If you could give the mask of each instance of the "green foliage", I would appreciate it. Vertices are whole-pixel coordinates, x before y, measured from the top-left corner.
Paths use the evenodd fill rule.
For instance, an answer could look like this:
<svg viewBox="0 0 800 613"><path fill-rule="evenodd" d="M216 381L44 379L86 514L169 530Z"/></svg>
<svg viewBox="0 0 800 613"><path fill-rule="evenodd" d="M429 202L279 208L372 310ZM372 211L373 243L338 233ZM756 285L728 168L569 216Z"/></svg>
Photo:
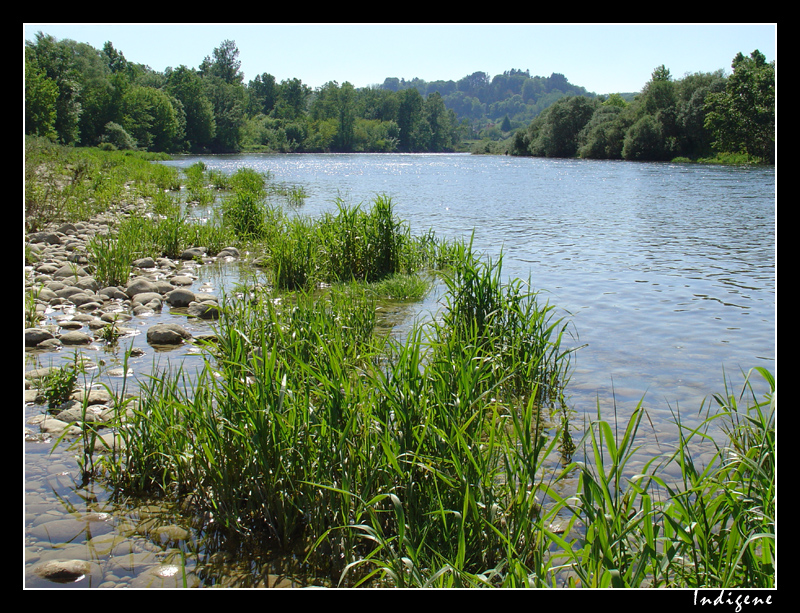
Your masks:
<svg viewBox="0 0 800 613"><path fill-rule="evenodd" d="M264 176L248 168L240 168L230 179L231 193L223 199L221 208L224 223L232 228L234 235L243 240L263 239L267 231L266 188Z"/></svg>
<svg viewBox="0 0 800 613"><path fill-rule="evenodd" d="M562 98L547 109L529 126L527 138L529 151L531 155L547 157L573 157L577 151L578 136L591 119L595 110L600 104L596 101L588 98L575 96Z"/></svg>
<svg viewBox="0 0 800 613"><path fill-rule="evenodd" d="M45 137L51 140L55 140L57 136L56 129L58 86L54 80L47 77L46 73L39 67L35 55L31 49L26 46L25 53L25 134Z"/></svg>
<svg viewBox="0 0 800 613"><path fill-rule="evenodd" d="M484 139L477 152L556 157L575 156L630 160L709 157L712 142L719 153L744 153L774 163L774 67L757 50L747 59L740 53L733 61L734 74L726 80L721 73L688 75L676 81L664 65L657 67L639 94L613 94L604 100L569 82L562 73L532 77L528 71L510 70L492 78L480 71L454 81L387 79L381 86L356 89L349 83L330 82L314 90L295 77L278 82L267 72L244 84L236 42L226 39L195 70L183 66L160 73L128 61L108 42L100 52L87 45L38 33L35 42L26 41L26 134L43 136L65 144L130 148L133 143L148 151L235 152L239 151L314 152L334 151L411 152L454 150L463 139ZM593 114L610 105L622 110L615 121L592 122ZM130 138L107 127L121 125ZM517 126L529 126L520 134L508 135Z"/></svg>
<svg viewBox="0 0 800 613"><path fill-rule="evenodd" d="M106 143L112 146L116 149L137 149L137 141L120 125L114 122L110 122L105 125L104 132L101 138L101 143Z"/></svg>
<svg viewBox="0 0 800 613"><path fill-rule="evenodd" d="M553 156L579 156L585 158L638 160L668 160L679 157L697 160L709 158L712 146L723 153L744 153L768 163L774 163L774 66L767 63L760 53L754 52L749 60L739 54L734 61L734 75L725 80L721 72L691 74L678 81L673 80L667 68L663 65L654 70L651 79L633 101L627 102L619 95L612 95L600 105L585 97L567 97L555 102L530 123L526 131L518 131L509 141L508 148L498 150L516 155ZM579 102L591 111L583 115L577 112Z"/></svg>
<svg viewBox="0 0 800 613"><path fill-rule="evenodd" d="M714 148L719 151L736 153L741 152L760 158L768 163L774 163L775 155L775 62L767 63L764 54L755 49L748 58L739 53L732 62L733 74L728 78L724 92L711 93L708 97L708 110L705 122L706 127L712 130L714 135Z"/></svg>
<svg viewBox="0 0 800 613"><path fill-rule="evenodd" d="M387 353L384 339L375 335L375 301L361 286L348 285L340 289L275 296L255 288L244 288L241 298L227 296L205 367L192 382L180 372L157 374L145 385L133 419L121 435L125 440L123 454L107 467L118 490L134 493L172 491L188 496L196 510L215 518L207 527L226 536L255 537L285 551L306 547L309 563L347 586L382 577L396 586L476 583L484 569L501 568L506 557L528 561L544 546L533 530L541 511L536 499L539 467L553 446L539 436L543 420L534 401L495 400L493 392L503 377L496 364L462 333L456 338L444 321L414 328L407 343L392 343Z"/></svg>
<svg viewBox="0 0 800 613"><path fill-rule="evenodd" d="M97 149L64 147L53 143L48 139L27 137L25 143L25 229L30 232L41 230L52 222L84 220L96 214L110 209L131 196L129 190L138 195L151 196L155 190L175 189L177 182L177 171L164 165L151 163L157 156L141 152L136 153L119 151L103 152Z"/></svg>
<svg viewBox="0 0 800 613"><path fill-rule="evenodd" d="M56 409L68 400L75 391L80 369L76 353L73 362L62 367L51 367L49 371L41 380L41 392L45 399L48 409L52 410Z"/></svg>

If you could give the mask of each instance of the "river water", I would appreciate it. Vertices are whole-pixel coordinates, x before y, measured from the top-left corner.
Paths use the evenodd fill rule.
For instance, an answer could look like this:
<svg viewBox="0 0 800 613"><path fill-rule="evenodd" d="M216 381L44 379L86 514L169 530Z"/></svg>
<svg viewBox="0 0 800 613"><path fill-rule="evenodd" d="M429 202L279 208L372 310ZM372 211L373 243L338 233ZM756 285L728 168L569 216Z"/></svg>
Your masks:
<svg viewBox="0 0 800 613"><path fill-rule="evenodd" d="M275 182L300 186L309 194L296 214L315 216L336 208L336 200L367 206L378 193L392 197L396 214L420 234L432 228L439 237L474 237L474 247L492 257L502 256L505 275L530 280L542 302L548 301L570 324L566 346L581 347L574 355L572 376L567 391L577 422L600 411L606 419L615 411L625 420L640 400L647 409L655 440L644 447L649 452L665 451L676 438L675 413L688 426L700 424L711 394L723 392L725 379L740 387L743 372L760 365L776 373L776 188L774 168L725 167L685 164L521 158L459 154L263 154L181 157L165 163L183 168L202 160L208 168L230 173L243 166L270 172ZM26 498L51 520L76 521L81 543L113 541L112 549L122 551L131 568L110 572L98 561L93 578L82 587L146 584L170 585L175 580L151 573L142 580L135 568L164 569L166 557L185 556L186 544L176 547L139 536L119 542L105 533L86 538L87 513L94 513L107 493L74 486L69 454L55 458L45 449L26 447ZM236 267L202 270L199 281L218 291L238 280ZM28 564L33 564L67 542L31 542L30 532L45 522L38 518L28 526ZM440 287L408 314L408 321L437 309ZM116 523L129 523L147 513L138 508ZM191 360L191 353L181 349L166 358L172 360ZM92 520L95 531L107 524Z"/></svg>
<svg viewBox="0 0 800 613"><path fill-rule="evenodd" d="M391 196L398 214L416 233L434 229L439 236L468 237L474 231L474 246L493 257L503 253L503 272L532 282L542 297L571 318L578 345L587 344L577 354L571 388L576 399L594 404L613 388L619 405L644 399L658 412L668 404L695 409L709 393L722 391L723 371L730 377L756 366L776 369L776 192L774 168L721 167L705 165L501 157L460 154L330 154L326 155L260 155L189 157L169 163L184 167L200 159L210 168L231 172L243 166L271 172L278 182L302 186L309 194L300 212L313 216L335 208L335 199L367 206L378 193Z"/></svg>

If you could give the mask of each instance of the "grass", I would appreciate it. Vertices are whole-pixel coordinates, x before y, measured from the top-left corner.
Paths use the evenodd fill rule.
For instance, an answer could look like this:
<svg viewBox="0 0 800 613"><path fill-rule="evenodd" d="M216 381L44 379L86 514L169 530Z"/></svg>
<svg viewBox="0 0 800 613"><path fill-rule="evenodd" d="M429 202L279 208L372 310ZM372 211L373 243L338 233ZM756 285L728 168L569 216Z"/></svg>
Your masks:
<svg viewBox="0 0 800 613"><path fill-rule="evenodd" d="M152 164L152 160L161 159L158 155L139 152L110 152L92 148L78 148L64 147L40 138L25 137L25 232L39 231L56 222L84 220L115 207L121 202L131 201L140 196L149 197L157 190L175 190L178 186L177 171L164 165Z"/></svg>
<svg viewBox="0 0 800 613"><path fill-rule="evenodd" d="M445 575L457 584L482 569L501 567L508 549L522 548L526 559L531 558L530 526L541 510L535 500L540 465L555 444L542 436L550 413L536 389L566 378L566 351L555 351L539 357L541 373L533 375L525 391L509 387L496 362L487 355L486 337L467 339L468 330L455 334L446 320L417 325L405 344L375 334L375 297L360 284L336 285L323 293L304 291L276 296L251 287L245 299L227 298L205 369L189 378L184 372L155 374L144 388L135 417L122 432L129 445L112 472L119 487L134 492L178 492L189 499L198 513L211 514L216 528L243 539L258 537L285 552L304 547L314 568L345 583L360 584L375 576L366 566L377 561L378 552L394 551L400 529L400 542L426 567L448 559L454 570ZM557 334L549 342L561 342Z"/></svg>
<svg viewBox="0 0 800 613"><path fill-rule="evenodd" d="M739 399L733 393L714 397L718 408L694 429L684 427L678 414L674 415L681 435L676 451L664 461L652 457L638 474L629 474L625 466L636 450L636 437L645 412L640 403L618 439L610 423L598 417L586 434L587 462L572 465L581 471L576 497L559 502L572 513L572 521L585 525L585 535L576 542L568 542L555 535L549 535L562 549L563 568L571 570L570 584L591 587L620 587L775 588L775 431L776 391L774 378L766 369L756 368L746 377ZM705 466L696 465L691 452L695 443L712 442L716 450L712 460ZM764 400L756 397L750 380L753 376L761 376L770 388ZM681 469L678 483L664 476L662 467L675 463ZM710 426L720 426L725 435L724 444L718 444L709 433ZM748 400L744 408L738 404L740 400Z"/></svg>

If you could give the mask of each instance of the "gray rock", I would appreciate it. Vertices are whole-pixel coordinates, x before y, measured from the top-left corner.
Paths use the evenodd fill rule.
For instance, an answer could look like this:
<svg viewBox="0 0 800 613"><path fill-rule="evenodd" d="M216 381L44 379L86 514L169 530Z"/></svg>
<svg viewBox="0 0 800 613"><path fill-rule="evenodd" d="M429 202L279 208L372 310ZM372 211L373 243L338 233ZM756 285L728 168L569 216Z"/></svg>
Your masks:
<svg viewBox="0 0 800 613"><path fill-rule="evenodd" d="M150 306L149 303L154 302L157 304L149 308L160 308L162 296L157 292L142 292L134 295L132 298L131 304L135 306L140 305Z"/></svg>
<svg viewBox="0 0 800 613"><path fill-rule="evenodd" d="M55 292L57 297L66 299L70 299L74 295L79 294L84 292L84 290L78 287L74 286L67 286L61 289L60 289Z"/></svg>
<svg viewBox="0 0 800 613"><path fill-rule="evenodd" d="M189 305L188 310L188 315L202 319L218 319L220 315L220 307L216 301L207 300L200 302L195 302Z"/></svg>
<svg viewBox="0 0 800 613"><path fill-rule="evenodd" d="M85 333L78 331L70 331L64 334L63 334L58 337L62 344L67 345L84 345L89 344L93 341L93 337Z"/></svg>
<svg viewBox="0 0 800 613"><path fill-rule="evenodd" d="M203 257L208 250L204 247L196 247L187 249L180 255L180 259L185 260L189 260L193 259L197 257Z"/></svg>
<svg viewBox="0 0 800 613"><path fill-rule="evenodd" d="M43 563L35 568L34 572L40 577L49 581L56 583L70 583L75 582L87 575L91 573L92 567L90 562L83 560L74 559L72 560L51 560Z"/></svg>
<svg viewBox="0 0 800 613"><path fill-rule="evenodd" d="M28 242L33 243L43 243L57 245L61 245L61 239L59 235L54 232L48 232L45 231L41 232L34 233L28 236Z"/></svg>
<svg viewBox="0 0 800 613"><path fill-rule="evenodd" d="M192 302L196 300L194 292L184 288L177 288L166 294L166 300L171 306L178 307L186 307Z"/></svg>
<svg viewBox="0 0 800 613"><path fill-rule="evenodd" d="M36 345L36 348L42 350L56 350L61 348L62 344L60 340L56 338L52 338L43 341Z"/></svg>
<svg viewBox="0 0 800 613"><path fill-rule="evenodd" d="M158 293L158 287L150 280L142 277L138 277L129 282L126 288L126 293L129 298L132 298L138 294L143 293Z"/></svg>
<svg viewBox="0 0 800 613"><path fill-rule="evenodd" d="M83 291L72 295L68 298L72 303L79 307L85 306L90 303L102 304L102 298L90 293Z"/></svg>
<svg viewBox="0 0 800 613"><path fill-rule="evenodd" d="M191 338L191 333L180 326L176 324L168 324L158 324L149 328L147 332L147 343L154 345L174 345L179 344Z"/></svg>
<svg viewBox="0 0 800 613"><path fill-rule="evenodd" d="M75 284L76 287L95 293L98 291L99 287L98 282L93 278L95 277L87 276L79 279Z"/></svg>
<svg viewBox="0 0 800 613"><path fill-rule="evenodd" d="M25 330L25 347L33 347L37 346L43 342L55 338L53 334L47 330L40 328L30 328Z"/></svg>
<svg viewBox="0 0 800 613"><path fill-rule="evenodd" d="M47 287L43 287L34 293L34 297L41 301L48 302L58 297L56 293Z"/></svg>
<svg viewBox="0 0 800 613"><path fill-rule="evenodd" d="M99 290L97 295L103 296L109 299L114 300L125 300L129 298L129 296L118 288L113 286L111 286Z"/></svg>
<svg viewBox="0 0 800 613"><path fill-rule="evenodd" d="M133 261L132 265L139 268L155 268L156 264L155 260L151 257L141 258Z"/></svg>
<svg viewBox="0 0 800 613"><path fill-rule="evenodd" d="M192 285L195 279L193 277L186 275L177 275L170 279L171 283L175 286L187 286Z"/></svg>
<svg viewBox="0 0 800 613"><path fill-rule="evenodd" d="M81 267L73 264L69 264L63 266L53 273L54 278L60 279L75 278L79 278L89 276L88 272Z"/></svg>

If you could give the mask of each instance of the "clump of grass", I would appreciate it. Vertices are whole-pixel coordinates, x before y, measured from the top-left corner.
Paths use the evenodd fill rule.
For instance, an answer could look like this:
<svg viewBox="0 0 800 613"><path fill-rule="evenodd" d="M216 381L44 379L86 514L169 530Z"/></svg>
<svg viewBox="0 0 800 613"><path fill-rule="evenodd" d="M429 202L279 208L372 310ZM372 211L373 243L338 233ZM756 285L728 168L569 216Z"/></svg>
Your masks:
<svg viewBox="0 0 800 613"><path fill-rule="evenodd" d="M266 187L266 177L262 174L248 168L240 168L229 178L230 194L223 199L221 207L224 221L232 230L235 235L242 240L263 240L267 235L269 228L270 213L266 201L267 192Z"/></svg>
<svg viewBox="0 0 800 613"><path fill-rule="evenodd" d="M640 402L619 439L610 423L598 418L586 433L589 443L587 462L570 465L569 470L580 469L578 492L572 500L558 499L585 528L585 534L576 542L567 542L555 534L548 535L561 549L557 557L566 562L560 568L574 573L569 583L590 587L692 587L696 588L775 587L775 381L768 371L758 368L751 372L760 374L770 387L765 400L753 398L743 410L734 395L716 396L719 411L710 415L697 428L687 429L676 414L680 437L677 449L666 461L656 457L646 463L644 469L630 475L626 465L637 449L636 438L645 410ZM717 453L705 467L698 466L692 456L694 441L714 444ZM673 462L679 466L681 476L677 483L663 476L662 467ZM708 427L721 424L727 440L719 445L708 432ZM742 391L753 392L748 374Z"/></svg>
<svg viewBox="0 0 800 613"><path fill-rule="evenodd" d="M142 251L142 246L135 232L130 231L126 229L116 234L101 234L92 238L87 246L90 261L94 267L94 276L98 283L104 286L124 285L130 276L132 263Z"/></svg>
<svg viewBox="0 0 800 613"><path fill-rule="evenodd" d="M75 391L79 373L82 371L76 353L72 362L60 367L52 367L46 375L40 380L41 392L49 409L55 409L67 401Z"/></svg>
<svg viewBox="0 0 800 613"><path fill-rule="evenodd" d="M177 171L166 166L151 163L160 156L143 152L101 151L95 148L76 148L60 146L41 138L25 137L25 229L29 232L38 231L55 222L84 220L114 207L129 197L129 189L150 196L155 185L162 190L175 188Z"/></svg>
<svg viewBox="0 0 800 613"><path fill-rule="evenodd" d="M470 242L457 246L456 263L445 270L443 276L447 289L440 330L451 336L454 343L476 342L484 359L491 361L494 370L502 380L502 387L511 395L526 397L535 386L538 401L556 403L566 382L560 379L568 369L553 369L552 364L567 363L570 351L561 350L562 337L566 330L564 322L551 318L553 307L539 304L537 293L527 284L518 279L505 281L502 274L502 255L495 261L477 257Z"/></svg>
<svg viewBox="0 0 800 613"><path fill-rule="evenodd" d="M207 168L203 162L199 161L184 169L184 174L187 180L185 197L185 201L196 205L202 207L208 206L214 202L216 198L215 192L209 187L210 182L206 174Z"/></svg>
<svg viewBox="0 0 800 613"><path fill-rule="evenodd" d="M275 296L253 288L225 300L214 344L205 367L191 382L182 372L157 374L144 388L138 412L122 435L129 438L116 485L138 491L180 492L227 534L265 538L278 548L309 547L313 566L348 584L378 578L369 566L390 550L398 554L393 564L412 554L420 581L429 582L428 569L448 564L449 570L431 581L459 585L473 581L486 568L500 569L509 553L533 560L544 544L532 534L532 521L539 516L537 476L543 461L556 443L542 437L546 419L536 395L499 395L505 380L485 351L485 339L444 330L445 322L418 324L404 344L375 334L375 295L362 285L349 284L320 293L304 291ZM408 582L399 575L392 580L403 586Z"/></svg>

